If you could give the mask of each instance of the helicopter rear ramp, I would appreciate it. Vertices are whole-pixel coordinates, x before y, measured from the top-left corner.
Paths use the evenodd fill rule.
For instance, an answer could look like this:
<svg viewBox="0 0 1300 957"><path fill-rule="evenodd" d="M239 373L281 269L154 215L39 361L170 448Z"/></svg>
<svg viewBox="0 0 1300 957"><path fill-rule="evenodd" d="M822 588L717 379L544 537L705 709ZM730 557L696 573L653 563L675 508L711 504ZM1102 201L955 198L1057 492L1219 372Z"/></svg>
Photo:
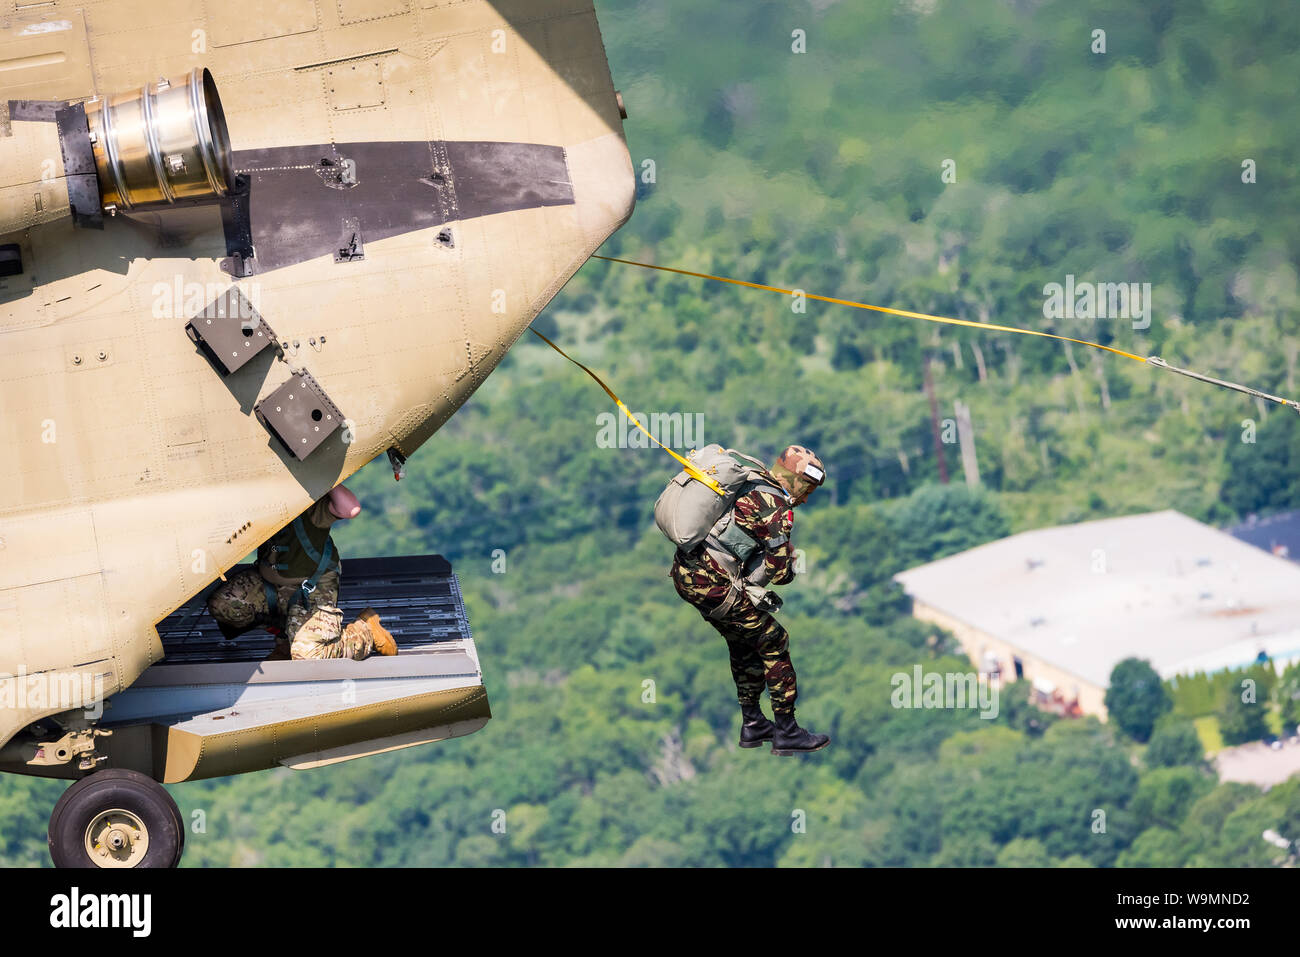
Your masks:
<svg viewBox="0 0 1300 957"><path fill-rule="evenodd" d="M128 768L167 784L281 766L304 769L472 733L482 728L492 716L457 577L441 555L345 561L339 604L347 621L370 605L399 644L399 655L363 660L265 661L275 644L272 635L260 629L226 641L205 608L206 590L157 625L167 657L145 671L131 687L108 699L98 727L111 733L96 740L105 767ZM73 762L33 766L24 760L5 769L67 778L86 770Z"/></svg>

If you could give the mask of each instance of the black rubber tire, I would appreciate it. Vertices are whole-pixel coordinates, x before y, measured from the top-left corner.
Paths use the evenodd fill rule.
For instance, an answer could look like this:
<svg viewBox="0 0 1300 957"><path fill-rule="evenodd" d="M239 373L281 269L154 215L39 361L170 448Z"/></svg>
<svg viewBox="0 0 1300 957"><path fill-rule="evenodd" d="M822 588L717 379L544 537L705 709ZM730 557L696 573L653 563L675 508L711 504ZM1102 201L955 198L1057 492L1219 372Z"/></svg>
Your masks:
<svg viewBox="0 0 1300 957"><path fill-rule="evenodd" d="M48 835L48 845L52 861L58 868L90 868L98 866L87 852L85 846L86 830L94 818L103 811L120 808L137 815L148 830L149 846L144 858L135 866L143 868L169 868L178 866L183 851L185 831L179 809L165 788L144 774L126 769L109 769L96 772L76 782L65 791L51 814Z"/></svg>
<svg viewBox="0 0 1300 957"><path fill-rule="evenodd" d="M57 827L57 823L60 813L68 805L64 798L68 798L73 787L69 787L64 793L51 812L48 828L48 833L54 833ZM182 846L185 830L185 825L179 809L171 798L169 793L163 788L163 793L166 797L175 816L177 829L181 832ZM142 779L146 782L153 783L150 777L134 772L115 771L116 774L134 775L138 779ZM79 779L73 784L86 781L89 776ZM100 774L107 773L100 770Z"/></svg>

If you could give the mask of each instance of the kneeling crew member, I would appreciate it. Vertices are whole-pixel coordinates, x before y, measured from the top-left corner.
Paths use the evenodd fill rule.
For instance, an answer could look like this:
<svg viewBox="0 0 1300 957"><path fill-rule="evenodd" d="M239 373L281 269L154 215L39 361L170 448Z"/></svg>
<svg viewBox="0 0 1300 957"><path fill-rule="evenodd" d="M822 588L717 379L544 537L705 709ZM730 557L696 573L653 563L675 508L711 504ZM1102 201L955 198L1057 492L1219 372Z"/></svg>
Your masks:
<svg viewBox="0 0 1300 957"><path fill-rule="evenodd" d="M725 538L731 546L712 535L688 555L678 551L670 573L678 594L697 609L728 643L732 672L742 713L741 748L758 748L764 740L772 740L772 753L784 755L820 750L830 744L829 736L801 729L795 721L796 676L788 651L788 633L768 611L780 606L775 594L762 595L766 584L786 584L794 579L794 552L790 539L793 523L793 508L803 504L824 479L823 463L803 446L789 446L768 472L773 484L755 484L737 497ZM769 692L775 724L763 715L759 700L765 684ZM757 544L733 551L734 543L748 539Z"/></svg>
<svg viewBox="0 0 1300 957"><path fill-rule="evenodd" d="M226 637L232 639L259 625L277 635L276 647L269 659L364 659L372 654L397 655L397 644L371 607L362 612L357 620L343 627L343 612L337 607L340 565L330 532L334 521L353 518L362 510L356 496L340 484L259 548L257 563L234 574L209 597L208 608Z"/></svg>

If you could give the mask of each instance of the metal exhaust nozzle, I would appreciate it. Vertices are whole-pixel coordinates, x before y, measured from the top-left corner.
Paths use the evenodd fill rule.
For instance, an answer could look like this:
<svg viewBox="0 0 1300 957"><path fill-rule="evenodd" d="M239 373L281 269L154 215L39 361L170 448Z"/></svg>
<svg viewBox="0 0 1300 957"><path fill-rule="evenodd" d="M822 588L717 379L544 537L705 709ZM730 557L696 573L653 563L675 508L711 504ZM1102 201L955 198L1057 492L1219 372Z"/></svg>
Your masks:
<svg viewBox="0 0 1300 957"><path fill-rule="evenodd" d="M133 92L87 101L85 107L103 208L107 212L165 206L181 201L218 201L233 189L234 177L228 131L213 77L207 69L197 67L182 81L160 80Z"/></svg>

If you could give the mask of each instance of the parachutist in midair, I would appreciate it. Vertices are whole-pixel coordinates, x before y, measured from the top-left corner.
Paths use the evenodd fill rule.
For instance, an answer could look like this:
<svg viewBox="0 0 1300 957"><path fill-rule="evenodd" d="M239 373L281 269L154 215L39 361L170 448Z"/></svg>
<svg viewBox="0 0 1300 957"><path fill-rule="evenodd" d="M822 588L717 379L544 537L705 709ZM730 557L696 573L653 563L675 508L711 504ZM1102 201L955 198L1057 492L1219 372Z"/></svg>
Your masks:
<svg viewBox="0 0 1300 957"><path fill-rule="evenodd" d="M790 539L796 507L804 503L826 477L821 461L810 450L798 445L787 447L770 469L750 468L738 472L735 484L727 489L732 502L702 541L685 551L679 547L670 574L680 596L695 607L726 641L742 714L740 748L756 748L770 739L773 754L786 755L820 750L830 744L829 736L801 729L795 720L796 676L788 651L788 633L770 613L780 607L780 599L765 586L786 584L793 580L795 553ZM767 687L775 721L766 719L759 704L763 687ZM705 455L727 456L718 446L709 446L693 459L700 466ZM729 470L725 467L709 474L721 475Z"/></svg>

